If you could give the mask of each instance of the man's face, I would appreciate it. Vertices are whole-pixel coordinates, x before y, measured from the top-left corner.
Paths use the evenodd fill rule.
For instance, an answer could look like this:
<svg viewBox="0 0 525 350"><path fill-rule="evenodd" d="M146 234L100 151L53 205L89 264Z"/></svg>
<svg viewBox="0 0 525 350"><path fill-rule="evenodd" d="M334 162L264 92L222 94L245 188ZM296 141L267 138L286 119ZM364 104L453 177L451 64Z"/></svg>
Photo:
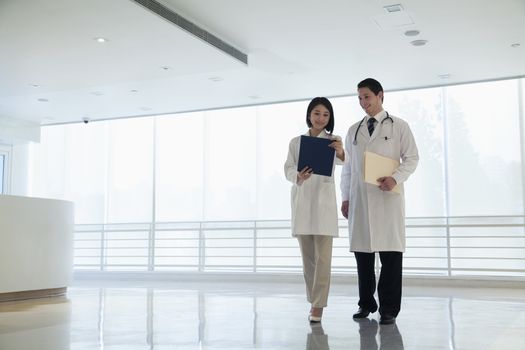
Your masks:
<svg viewBox="0 0 525 350"><path fill-rule="evenodd" d="M376 95L367 87L358 89L358 93L359 101L361 106L369 116L374 116L382 110L382 100L383 92L381 91Z"/></svg>

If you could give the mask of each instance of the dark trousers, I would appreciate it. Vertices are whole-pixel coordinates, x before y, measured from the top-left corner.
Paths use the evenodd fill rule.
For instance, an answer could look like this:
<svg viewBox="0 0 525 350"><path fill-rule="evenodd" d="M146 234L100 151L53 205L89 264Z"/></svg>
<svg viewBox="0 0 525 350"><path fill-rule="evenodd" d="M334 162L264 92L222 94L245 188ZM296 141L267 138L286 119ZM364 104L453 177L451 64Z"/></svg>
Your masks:
<svg viewBox="0 0 525 350"><path fill-rule="evenodd" d="M400 310L402 290L402 264L403 254L400 252L379 252L381 264L381 270L377 287L379 300L379 310L380 314L389 314L397 317ZM376 288L375 263L375 253L354 252L357 264L359 293L359 306L371 312L375 312L378 308L374 295Z"/></svg>

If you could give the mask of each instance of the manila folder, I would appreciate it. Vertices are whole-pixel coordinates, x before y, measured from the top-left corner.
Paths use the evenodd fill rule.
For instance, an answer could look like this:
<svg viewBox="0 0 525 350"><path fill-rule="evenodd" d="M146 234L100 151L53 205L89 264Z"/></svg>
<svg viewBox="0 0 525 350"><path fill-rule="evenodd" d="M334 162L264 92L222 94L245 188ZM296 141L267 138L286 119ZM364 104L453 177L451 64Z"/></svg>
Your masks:
<svg viewBox="0 0 525 350"><path fill-rule="evenodd" d="M391 176L399 166L400 162L396 160L379 155L375 153L366 151L364 155L365 155L365 182L372 184L379 185L378 178L386 176ZM400 193L399 185L396 185L391 191L398 193Z"/></svg>

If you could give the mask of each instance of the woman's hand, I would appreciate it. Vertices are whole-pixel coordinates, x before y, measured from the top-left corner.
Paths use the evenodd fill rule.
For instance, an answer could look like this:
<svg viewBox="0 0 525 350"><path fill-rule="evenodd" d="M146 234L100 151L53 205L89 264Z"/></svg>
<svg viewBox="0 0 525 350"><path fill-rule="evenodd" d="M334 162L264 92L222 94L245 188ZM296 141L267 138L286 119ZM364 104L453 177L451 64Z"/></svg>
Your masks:
<svg viewBox="0 0 525 350"><path fill-rule="evenodd" d="M301 170L297 175L297 184L300 185L311 177L313 173L313 169L307 166Z"/></svg>
<svg viewBox="0 0 525 350"><path fill-rule="evenodd" d="M343 144L342 140L338 137L334 137L333 141L329 145L329 147L331 147L335 149L337 158L338 158L343 161L344 161L344 151Z"/></svg>

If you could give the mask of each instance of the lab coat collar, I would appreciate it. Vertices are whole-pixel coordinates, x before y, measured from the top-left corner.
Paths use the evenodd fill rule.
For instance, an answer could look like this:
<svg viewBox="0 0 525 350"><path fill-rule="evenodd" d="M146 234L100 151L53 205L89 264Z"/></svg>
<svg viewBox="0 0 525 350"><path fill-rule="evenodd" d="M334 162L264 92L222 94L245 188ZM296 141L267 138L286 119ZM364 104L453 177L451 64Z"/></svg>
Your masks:
<svg viewBox="0 0 525 350"><path fill-rule="evenodd" d="M326 130L322 130L324 131L321 131L317 137L326 138L331 138L330 134L327 133ZM310 132L308 129L307 132L303 135L307 136L310 136Z"/></svg>

